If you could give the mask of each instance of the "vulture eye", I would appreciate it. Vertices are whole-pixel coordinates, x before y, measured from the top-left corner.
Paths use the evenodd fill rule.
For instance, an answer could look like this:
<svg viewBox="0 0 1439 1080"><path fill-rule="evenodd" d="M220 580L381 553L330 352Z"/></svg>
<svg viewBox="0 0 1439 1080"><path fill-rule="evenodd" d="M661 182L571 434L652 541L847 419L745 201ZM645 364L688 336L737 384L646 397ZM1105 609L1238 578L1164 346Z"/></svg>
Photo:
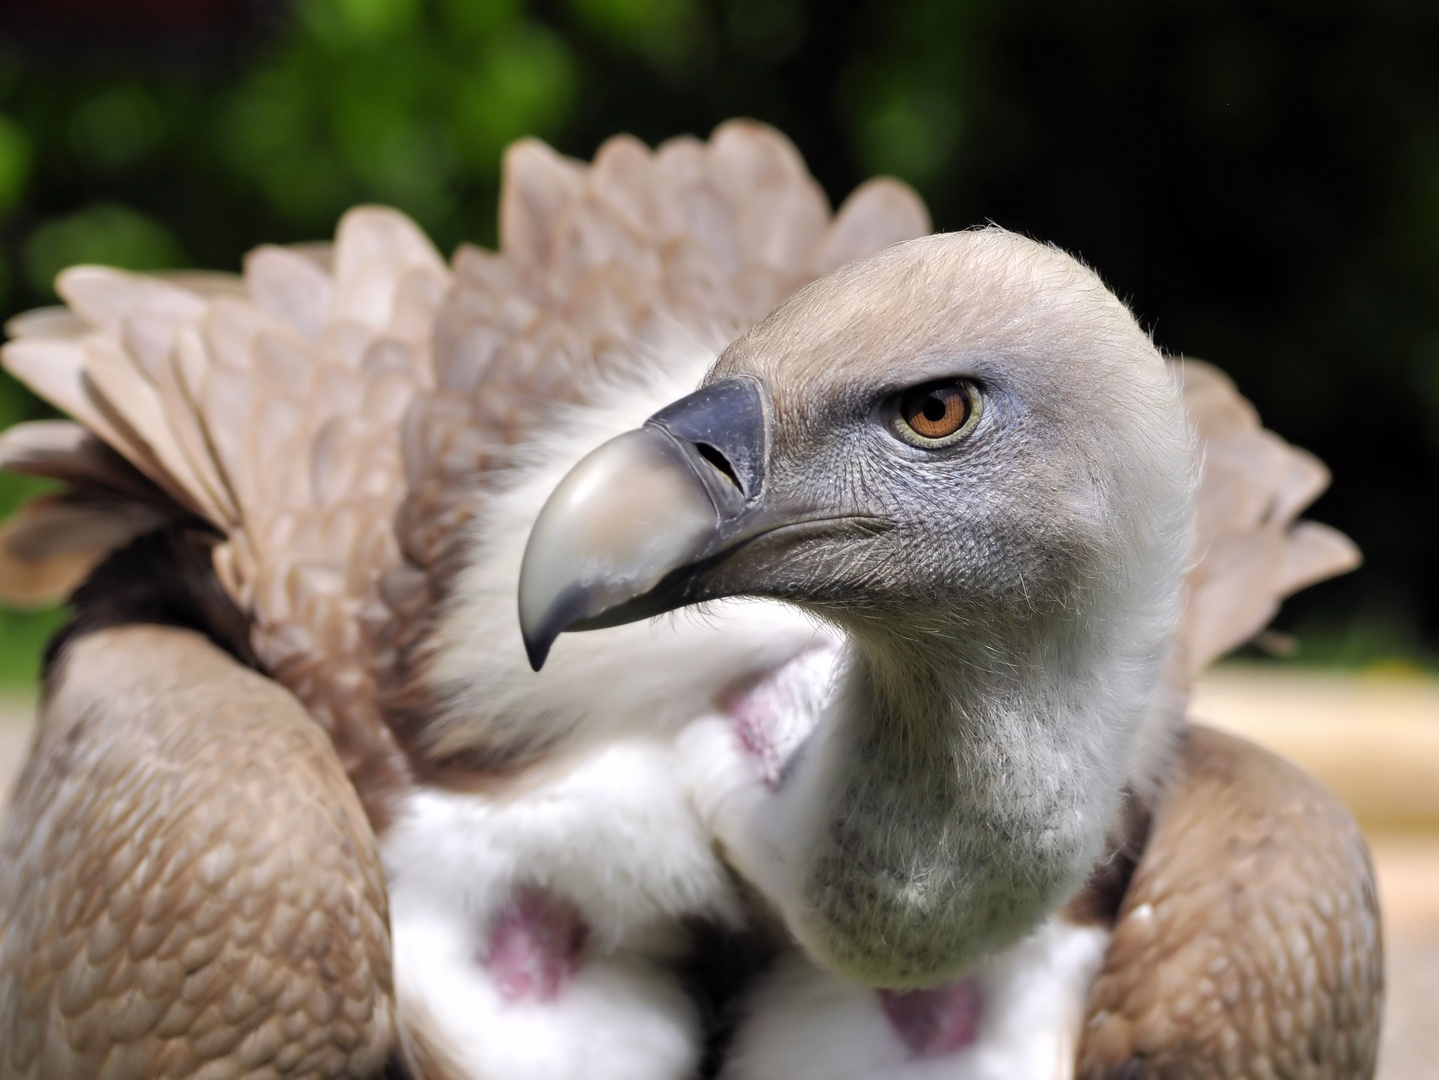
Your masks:
<svg viewBox="0 0 1439 1080"><path fill-rule="evenodd" d="M978 420L981 410L981 398L975 385L965 379L925 384L900 393L894 399L892 426L899 437L909 444L926 449L935 449L951 445L967 435Z"/></svg>

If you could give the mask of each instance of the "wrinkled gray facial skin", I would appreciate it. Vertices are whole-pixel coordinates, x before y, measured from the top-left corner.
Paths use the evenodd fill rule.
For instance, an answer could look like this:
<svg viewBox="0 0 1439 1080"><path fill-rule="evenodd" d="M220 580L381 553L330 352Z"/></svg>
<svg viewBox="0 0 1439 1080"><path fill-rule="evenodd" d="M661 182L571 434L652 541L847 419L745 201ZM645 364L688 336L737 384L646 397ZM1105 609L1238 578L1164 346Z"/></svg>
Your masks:
<svg viewBox="0 0 1439 1080"><path fill-rule="evenodd" d="M810 286L724 352L705 383L753 379L764 402L764 486L755 511L767 529L674 574L664 587L681 604L727 595L760 595L793 602L842 627L851 642L833 711L782 798L781 868L771 889L792 930L818 963L877 986L922 986L953 977L1026 934L1071 895L1092 871L1134 768L1137 734L1152 709L1175 620L1191 526L1192 453L1175 382L1131 316L1094 276L1066 256L997 229L902 244ZM970 379L982 395L982 415L967 437L943 449L921 449L896 436L890 406L904 389L946 379Z"/></svg>
<svg viewBox="0 0 1439 1080"><path fill-rule="evenodd" d="M921 381L971 379L982 398L981 416L965 440L948 449L920 449L901 440L893 431L891 401L914 382L914 371L896 365L892 373L795 403L781 399L782 419L772 423L767 498L774 504L799 508L809 520L772 531L750 542L741 560L717 565L712 573L717 592L733 585L811 606L857 633L874 623L887 636L948 634L962 624L970 633L1001 631L1000 624L1031 622L1037 606L1068 605L1094 576L1104 553L1105 513L1095 504L1108 494L1096 488L1060 423L1028 405L1036 391L1003 364L980 356L944 356L924 365ZM711 379L743 362L728 353ZM764 395L773 403L777 395L764 379Z"/></svg>

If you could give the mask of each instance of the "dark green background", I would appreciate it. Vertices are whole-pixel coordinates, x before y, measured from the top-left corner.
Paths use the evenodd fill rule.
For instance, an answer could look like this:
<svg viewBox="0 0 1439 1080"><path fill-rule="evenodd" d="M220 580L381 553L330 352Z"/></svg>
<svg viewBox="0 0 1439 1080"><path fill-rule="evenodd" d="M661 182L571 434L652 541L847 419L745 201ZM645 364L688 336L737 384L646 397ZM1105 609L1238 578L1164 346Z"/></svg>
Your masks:
<svg viewBox="0 0 1439 1080"><path fill-rule="evenodd" d="M1130 302L1164 348L1210 358L1229 370L1279 433L1318 452L1335 470L1335 486L1314 512L1357 538L1369 558L1363 571L1298 597L1280 618L1310 661L1433 663L1439 636L1439 571L1427 523L1439 489L1439 5L1430 0L1224 4L1191 0L802 2L795 0L318 0L12 0L0 17L0 309L7 314L50 301L53 273L72 262L231 268L256 242L326 237L343 208L362 199L392 203L414 215L447 251L463 239L493 242L497 163L506 142L532 132L583 158L607 135L627 130L650 142L745 114L774 123L796 141L834 200L874 171L898 174L922 191L943 229L993 220L1080 253ZM0 614L0 678L25 678L53 615ZM37 404L7 380L0 388L0 422L36 413ZM3 480L0 510L13 505L20 488Z"/></svg>

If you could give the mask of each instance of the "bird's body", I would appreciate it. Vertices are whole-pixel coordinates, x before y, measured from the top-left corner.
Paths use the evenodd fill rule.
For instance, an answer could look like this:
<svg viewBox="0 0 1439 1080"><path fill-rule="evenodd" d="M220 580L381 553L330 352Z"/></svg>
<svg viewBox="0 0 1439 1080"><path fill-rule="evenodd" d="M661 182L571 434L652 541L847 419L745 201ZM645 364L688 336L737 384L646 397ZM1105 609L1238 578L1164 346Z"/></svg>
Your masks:
<svg viewBox="0 0 1439 1080"><path fill-rule="evenodd" d="M84 425L28 425L4 437L4 463L67 481L74 494L34 508L6 534L7 574L50 583L109 556L77 599L78 621L55 651L37 751L8 822L0 881L0 1077L117 1075L377 1075L383 1065L434 1078L682 1077L718 1068L728 1077L1059 1077L1172 1059L1197 1072L1233 1052L1235 1023L1206 1028L1179 1008L1135 1006L1166 980L1167 917L1199 935L1183 895L1126 918L1153 856L1145 842L1188 814L1189 763L1246 758L1182 722L1183 696L1194 670L1261 629L1283 594L1352 564L1347 541L1296 516L1324 484L1323 468L1262 430L1234 388L1204 365L1166 366L1099 280L1063 255L996 230L922 240L852 263L928 230L922 205L894 182L866 184L833 218L791 147L768 130L735 123L706 144L680 139L652 155L630 139L609 143L589 170L527 143L509 156L499 255L464 249L448 267L410 223L386 210L352 212L330 250L262 248L237 278L156 279L83 268L60 279L71 312L25 316L5 352L7 366ZM323 885L306 911L325 948L301 934L249 955L242 933L212 1012L184 1013L189 977L145 974L130 908L104 904L127 874L105 827L111 774L73 748L99 723L146 778L155 764L153 703L97 710L113 665L129 648L140 669L205 672L184 701L201 732L238 686L258 680L327 733L337 761L283 781L323 803L338 777L369 820L289 833L240 791L227 858L260 867L316 861L305 844L327 844L385 867L379 902ZM752 462L713 445L739 490L766 469L766 494L873 499L836 535L825 567L794 571L781 550L741 539L770 576L724 587L704 610L560 639L539 676L514 608L546 500L594 449L657 418L673 434L694 417L666 411L704 384L705 408L752 408L725 386L765 386L766 451ZM1372 892L1358 839L1307 781L1274 772L1272 788L1195 784L1250 824L1311 805L1309 843L1277 856L1334 924L1311 930L1320 975L1300 991L1311 1027L1241 1042L1257 1061L1279 1060L1294 1039L1330 1039L1312 1076L1361 1076L1372 1066L1379 973ZM944 377L957 354L986 391L979 472L918 499L946 512L907 532L895 490L936 466L870 429L853 393L855 366L905 375L885 392ZM145 779L129 815L153 835L129 886L148 920L169 918L165 851L188 836L203 882L228 882L195 939L228 941L219 913L289 911L285 874L212 871L205 837ZM1309 947L1236 926L1264 997ZM1120 968L1111 942L1149 941L1150 980ZM48 879L92 898L57 916L34 883ZM336 996L325 988L339 957L373 992ZM695 973L744 940L738 974ZM1206 450L1194 536L1194 431ZM799 287L839 269L729 346ZM676 548L663 515L641 537ZM141 646L133 623L178 626ZM230 797L225 764L198 779ZM234 759L267 761L254 734ZM1217 854L1222 841L1190 831L1186 842ZM1027 430L1018 454L992 433ZM303 946L321 960L284 965Z"/></svg>

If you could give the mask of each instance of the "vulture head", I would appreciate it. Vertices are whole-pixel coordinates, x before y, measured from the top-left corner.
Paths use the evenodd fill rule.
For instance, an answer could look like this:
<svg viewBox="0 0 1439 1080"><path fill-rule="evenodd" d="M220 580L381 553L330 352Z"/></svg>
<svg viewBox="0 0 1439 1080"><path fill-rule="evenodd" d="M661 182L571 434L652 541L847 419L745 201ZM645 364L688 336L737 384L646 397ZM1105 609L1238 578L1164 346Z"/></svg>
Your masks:
<svg viewBox="0 0 1439 1080"><path fill-rule="evenodd" d="M831 717L791 769L766 890L810 954L837 971L883 986L920 986L953 976L1024 935L1077 890L1099 859L1126 786L1137 781L1139 732L1164 703L1157 700L1191 538L1193 453L1175 378L1128 311L1090 270L1055 250L995 228L905 242L808 286L722 353L700 388L585 457L555 489L531 533L518 588L522 634L536 668L561 631L600 628L725 596L787 600L840 627L849 641Z"/></svg>

